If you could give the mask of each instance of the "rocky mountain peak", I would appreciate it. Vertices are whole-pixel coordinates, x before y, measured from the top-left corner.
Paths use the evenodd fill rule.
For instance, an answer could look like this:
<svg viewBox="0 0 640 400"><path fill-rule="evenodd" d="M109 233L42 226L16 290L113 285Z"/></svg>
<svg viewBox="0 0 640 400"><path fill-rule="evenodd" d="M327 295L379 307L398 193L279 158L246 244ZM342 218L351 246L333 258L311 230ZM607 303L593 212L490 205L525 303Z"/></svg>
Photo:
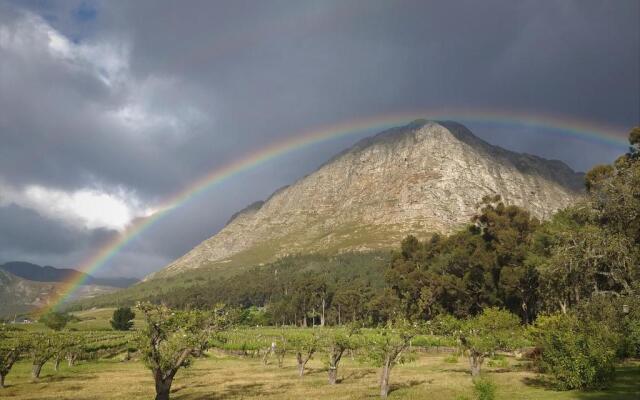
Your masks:
<svg viewBox="0 0 640 400"><path fill-rule="evenodd" d="M362 140L329 160L312 173L289 186L278 190L267 201L255 203L235 215L222 230L154 276L166 276L190 269L211 266L229 266L265 263L288 254L313 252L336 253L344 251L392 248L407 234L425 236L435 232L448 233L469 221L484 196L500 194L506 203L522 206L541 219L549 217L555 210L568 206L579 198L582 192L582 177L560 161L551 161L532 155L515 153L490 144L477 137L464 126L456 122L417 120L404 126L390 129Z"/></svg>

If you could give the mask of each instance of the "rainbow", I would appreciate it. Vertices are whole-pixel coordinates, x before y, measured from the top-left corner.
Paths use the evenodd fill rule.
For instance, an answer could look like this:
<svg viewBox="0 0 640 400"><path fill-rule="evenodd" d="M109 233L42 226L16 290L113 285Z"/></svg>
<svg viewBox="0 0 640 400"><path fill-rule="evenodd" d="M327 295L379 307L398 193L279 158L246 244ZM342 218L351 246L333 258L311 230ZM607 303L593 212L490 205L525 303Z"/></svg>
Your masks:
<svg viewBox="0 0 640 400"><path fill-rule="evenodd" d="M434 110L418 112L407 112L361 118L331 125L319 127L292 135L285 139L248 154L226 165L216 167L161 203L151 216L134 222L123 232L111 239L76 269L89 275L98 270L117 254L130 242L142 234L165 216L186 203L191 199L217 186L236 175L291 152L306 148L322 142L328 141L373 130L381 130L405 124L413 120L422 118L433 120L457 120L465 122L482 122L500 124L509 124L551 129L562 132L563 136L626 150L627 142L622 129L564 116L532 114L512 111L508 112L487 110L466 110L456 109L455 111L445 110ZM43 311L55 309L70 299L77 290L86 281L86 275L80 274L63 283L56 296Z"/></svg>

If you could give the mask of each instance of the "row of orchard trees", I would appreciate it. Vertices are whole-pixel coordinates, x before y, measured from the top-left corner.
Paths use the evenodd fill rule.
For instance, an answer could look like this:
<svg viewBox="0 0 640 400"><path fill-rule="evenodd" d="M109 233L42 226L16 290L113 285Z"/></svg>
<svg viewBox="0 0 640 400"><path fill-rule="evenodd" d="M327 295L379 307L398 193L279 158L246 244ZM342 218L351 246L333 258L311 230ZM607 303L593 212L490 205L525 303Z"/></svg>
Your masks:
<svg viewBox="0 0 640 400"><path fill-rule="evenodd" d="M553 375L560 389L603 387L612 378L616 361L623 355L640 355L640 302L627 304L627 309L620 307L627 299L612 302L603 300L591 303L578 313L541 316L533 327L522 326L519 317L506 310L490 307L475 316L462 319L449 315L441 315L429 321L395 319L377 328L365 329L354 326L308 329L284 328L238 329L234 327L238 317L237 313L219 306L209 310L173 310L163 305L139 304L138 308L144 316L145 326L134 332L28 332L3 329L0 333L0 375L2 384L14 363L20 359L31 360L33 380L37 380L44 364L50 361L56 366L66 358L71 366L78 360L106 357L136 351L151 371L155 382L156 400L169 400L170 389L179 370L190 365L211 347L233 352L262 354L264 365L274 356L281 367L287 354L295 357L299 377L304 376L307 363L315 356L325 359L329 384L336 385L340 364L346 352L380 366L380 393L383 398L388 395L392 369L412 357L412 344L424 347L438 342L454 346L468 357L470 376L478 377L485 359L497 352L517 350L526 345L535 345L539 351L539 367ZM434 335L444 340L440 342L424 340L424 335Z"/></svg>
<svg viewBox="0 0 640 400"><path fill-rule="evenodd" d="M436 327L399 320L376 329L363 331L353 326L349 327L306 329L284 329L276 334L259 335L252 331L247 334L230 328L235 317L221 307L208 311L193 310L177 312L162 305L154 305L147 303L138 306L146 318L146 326L138 334L138 344L142 358L154 377L157 400L167 400L177 372L190 364L212 346L225 350L263 353L263 364L267 364L270 357L277 357L278 365L282 366L286 355L290 354L295 357L299 376L303 378L308 361L319 354L325 359L329 384L334 385L338 382L338 370L342 359L347 351L373 362L380 367L380 395L384 398L388 396L392 369L397 365L411 358L410 344L417 335L434 332L453 338L469 357L471 376L478 376L484 359L497 351L511 350L522 345L523 333L518 317L507 311L491 308L476 317L463 320L452 318L439 320Z"/></svg>
<svg viewBox="0 0 640 400"><path fill-rule="evenodd" d="M66 360L69 366L73 366L79 360L93 359L112 356L127 351L131 351L132 339L131 333L103 332L28 332L14 329L10 329L5 326L0 326L0 387L4 387L5 379L16 362L22 359L32 361L32 381L38 381L43 367L48 362L53 362L56 372L61 361Z"/></svg>

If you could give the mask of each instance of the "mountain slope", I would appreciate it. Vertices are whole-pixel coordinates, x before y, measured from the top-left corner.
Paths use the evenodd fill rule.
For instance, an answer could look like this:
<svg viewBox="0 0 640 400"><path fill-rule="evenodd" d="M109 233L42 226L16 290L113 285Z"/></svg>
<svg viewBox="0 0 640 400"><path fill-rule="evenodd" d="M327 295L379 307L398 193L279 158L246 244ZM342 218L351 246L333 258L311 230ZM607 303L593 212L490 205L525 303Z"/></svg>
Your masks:
<svg viewBox="0 0 640 400"><path fill-rule="evenodd" d="M0 265L0 269L10 273L18 277L28 280L38 282L65 282L72 278L81 275L86 275L85 284L92 285L108 286L118 288L124 288L135 284L138 280L131 278L97 278L80 272L74 269L64 268L56 268L49 266L41 266L26 262L14 261Z"/></svg>
<svg viewBox="0 0 640 400"><path fill-rule="evenodd" d="M65 288L64 282L81 272L71 269L58 269L51 267L42 267L35 264L23 262L11 262L0 266L0 317L11 317L17 314L27 313L46 306L62 292ZM88 276L87 281L74 292L74 299L87 299L98 295L115 292L119 289L113 283L123 285L132 280L125 278L104 279Z"/></svg>
<svg viewBox="0 0 640 400"><path fill-rule="evenodd" d="M211 266L256 264L268 262L288 254L321 252L334 253L350 250L365 250L395 247L406 234L448 233L470 220L483 196L499 194L508 203L524 207L540 218L547 218L556 210L574 202L582 193L582 177L560 161L549 161L533 155L515 153L492 145L476 137L465 126L452 122L415 121L407 126L391 129L361 141L328 161L313 173L278 191L264 202L258 202L235 215L221 231L151 277L167 277L187 270Z"/></svg>

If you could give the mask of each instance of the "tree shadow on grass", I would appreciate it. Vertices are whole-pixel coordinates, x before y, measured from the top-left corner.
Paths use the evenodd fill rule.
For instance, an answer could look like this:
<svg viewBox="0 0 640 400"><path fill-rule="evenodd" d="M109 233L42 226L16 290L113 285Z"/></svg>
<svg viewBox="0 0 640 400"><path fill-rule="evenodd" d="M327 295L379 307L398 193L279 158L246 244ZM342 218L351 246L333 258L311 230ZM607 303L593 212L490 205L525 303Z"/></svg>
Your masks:
<svg viewBox="0 0 640 400"><path fill-rule="evenodd" d="M633 366L624 366L616 368L616 376L610 387L602 390L584 391L573 391L576 399L583 400L636 400L640 399L640 365ZM523 380L526 385L550 391L556 391L551 380L543 376L533 378L526 378Z"/></svg>
<svg viewBox="0 0 640 400"><path fill-rule="evenodd" d="M348 380L352 379L357 380L361 379L369 375L377 373L376 372L376 370L370 369L363 369L361 370L356 370L350 371L349 375L344 375L343 377L338 380L338 382L342 382L344 380Z"/></svg>
<svg viewBox="0 0 640 400"><path fill-rule="evenodd" d="M391 393L398 390L411 388L423 384L428 383L432 383L433 379L428 381L426 380L410 380L410 381L398 384L394 384L390 385L389 392L390 393Z"/></svg>
<svg viewBox="0 0 640 400"><path fill-rule="evenodd" d="M254 397L258 398L267 394L270 395L285 393L292 385L288 383L282 384L275 387L271 387L267 389L263 383L248 383L246 384L235 384L229 385L223 388L213 388L213 393L200 393L186 394L179 396L173 396L171 397L177 400L221 400L235 398Z"/></svg>
<svg viewBox="0 0 640 400"><path fill-rule="evenodd" d="M49 383L62 382L67 380L71 380L84 381L93 380L97 378L97 375L87 375L83 374L71 375L58 375L48 374L46 375L42 375L39 380L33 383Z"/></svg>

